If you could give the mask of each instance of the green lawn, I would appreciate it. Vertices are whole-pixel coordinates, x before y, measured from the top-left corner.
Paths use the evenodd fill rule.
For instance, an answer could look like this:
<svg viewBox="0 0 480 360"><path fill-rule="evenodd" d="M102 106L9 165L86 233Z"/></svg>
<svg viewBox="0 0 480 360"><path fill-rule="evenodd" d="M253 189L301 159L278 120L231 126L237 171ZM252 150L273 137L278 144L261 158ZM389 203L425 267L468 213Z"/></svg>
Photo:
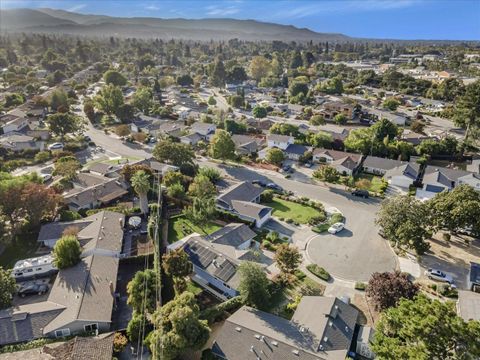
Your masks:
<svg viewBox="0 0 480 360"><path fill-rule="evenodd" d="M178 216L173 217L169 220L168 235L168 242L173 243L194 232L196 232L203 235L212 233L221 228L221 226L216 224L212 222L207 223L202 229L188 221L182 214Z"/></svg>
<svg viewBox="0 0 480 360"><path fill-rule="evenodd" d="M200 286L191 280L190 279L187 283L187 287L186 291L193 293L195 295L201 294L200 293L204 290Z"/></svg>
<svg viewBox="0 0 480 360"><path fill-rule="evenodd" d="M273 208L273 215L280 218L289 219L293 220L295 222L302 224L308 223L309 220L313 217L323 215L320 211L312 207L281 199L275 198L272 203L264 204Z"/></svg>
<svg viewBox="0 0 480 360"><path fill-rule="evenodd" d="M381 190L383 183L383 181L381 177L370 174L361 174L356 180L366 179L370 181L371 185L370 186L367 190L374 193L379 193Z"/></svg>
<svg viewBox="0 0 480 360"><path fill-rule="evenodd" d="M7 245L5 249L0 256L0 266L7 268L13 268L16 261L30 257L34 257L39 244L37 242L38 233L31 233L29 234L23 234L17 237L16 241L14 243Z"/></svg>

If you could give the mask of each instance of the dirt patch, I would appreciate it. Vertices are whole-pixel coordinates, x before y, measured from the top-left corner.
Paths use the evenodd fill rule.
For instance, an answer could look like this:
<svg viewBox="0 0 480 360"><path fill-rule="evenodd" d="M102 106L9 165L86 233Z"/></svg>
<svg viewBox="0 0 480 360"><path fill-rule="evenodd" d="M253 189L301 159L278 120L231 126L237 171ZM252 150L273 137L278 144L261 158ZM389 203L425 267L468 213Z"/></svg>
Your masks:
<svg viewBox="0 0 480 360"><path fill-rule="evenodd" d="M355 294L352 300L352 306L356 308L359 311L358 324L365 326L373 327L378 320L380 315L380 313L376 311L372 305L367 301L366 297L362 294Z"/></svg>

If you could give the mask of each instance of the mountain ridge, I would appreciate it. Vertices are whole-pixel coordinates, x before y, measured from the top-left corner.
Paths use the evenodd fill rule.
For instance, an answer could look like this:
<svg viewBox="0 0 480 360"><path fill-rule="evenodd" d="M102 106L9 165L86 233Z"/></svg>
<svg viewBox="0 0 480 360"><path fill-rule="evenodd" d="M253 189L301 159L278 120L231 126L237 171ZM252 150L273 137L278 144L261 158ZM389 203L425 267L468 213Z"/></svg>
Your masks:
<svg viewBox="0 0 480 360"><path fill-rule="evenodd" d="M320 33L304 28L298 28L292 25L285 25L254 20L244 20L225 18L188 19L180 18L170 19L150 17L115 17L103 15L82 14L63 10L45 8L37 9L8 9L0 10L0 30L12 32L39 32L56 33L60 32L75 35L85 35L129 37L202 40L227 40L235 38L250 41L270 41L274 40L303 42L308 41L348 41L354 38L338 33Z"/></svg>

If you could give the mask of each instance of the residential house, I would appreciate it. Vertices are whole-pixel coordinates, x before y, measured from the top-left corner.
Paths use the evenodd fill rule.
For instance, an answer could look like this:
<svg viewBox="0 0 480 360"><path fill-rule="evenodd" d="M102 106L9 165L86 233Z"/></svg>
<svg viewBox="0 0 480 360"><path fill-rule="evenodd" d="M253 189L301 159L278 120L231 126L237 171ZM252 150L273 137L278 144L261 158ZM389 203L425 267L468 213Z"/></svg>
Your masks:
<svg viewBox="0 0 480 360"><path fill-rule="evenodd" d="M417 133L416 133L412 131L404 131L400 140L410 143L415 146L419 145L422 142L426 140L438 140L438 138Z"/></svg>
<svg viewBox="0 0 480 360"><path fill-rule="evenodd" d="M384 176L387 171L395 168L406 163L398 160L383 158L372 156L367 156L364 161L362 165L364 172L376 175Z"/></svg>
<svg viewBox="0 0 480 360"><path fill-rule="evenodd" d="M117 165L108 164L106 163L98 162L89 166L88 170L91 174L99 176L111 178L118 177L118 172L121 168L121 166Z"/></svg>
<svg viewBox="0 0 480 360"><path fill-rule="evenodd" d="M56 243L62 236L66 229L75 229L77 237L84 250L84 254L89 254L88 249L96 248L100 244L102 244L103 252L107 251L110 256L117 256L120 254L121 242L114 241L110 239L107 239L110 244L104 244L105 237L101 238L105 228L109 228L109 236L117 238L119 237L118 233L122 231L125 220L125 216L122 214L104 210L85 218L71 221L61 222L53 222L42 225L37 239L42 245L53 249Z"/></svg>
<svg viewBox="0 0 480 360"><path fill-rule="evenodd" d="M59 270L48 297L45 301L8 308L0 312L0 345L25 342L44 337L62 337L79 334L97 332L101 333L111 330L111 318L115 300L115 293L119 260L123 237L123 215L117 213L104 211L96 214L101 221L96 221L97 227L92 227L91 239L85 243L81 261L74 266Z"/></svg>
<svg viewBox="0 0 480 360"><path fill-rule="evenodd" d="M441 167L430 166L426 166L422 181L423 186L421 190L417 190L417 197L421 199L428 199L443 191L449 191L461 183L472 185L476 189L480 189L480 179L479 179L471 173L466 171Z"/></svg>
<svg viewBox="0 0 480 360"><path fill-rule="evenodd" d="M180 138L184 133L186 129L186 126L182 123L184 122L176 121L168 121L161 124L158 129L159 135L167 136L175 138Z"/></svg>
<svg viewBox="0 0 480 360"><path fill-rule="evenodd" d="M472 291L458 290L458 299L456 305L457 312L460 317L462 317L465 322L474 321L480 321L480 293L474 292Z"/></svg>
<svg viewBox="0 0 480 360"><path fill-rule="evenodd" d="M250 136L246 135L234 134L231 138L235 145L235 151L237 155L251 155L257 153L261 148L264 140Z"/></svg>
<svg viewBox="0 0 480 360"><path fill-rule="evenodd" d="M278 148L282 150L286 150L288 146L292 145L294 143L294 139L292 136L286 135L273 134L269 134L268 136L267 134L267 144L269 148Z"/></svg>
<svg viewBox="0 0 480 360"><path fill-rule="evenodd" d="M339 173L344 174L350 176L356 171L361 163L362 155L358 154L334 150L318 148L313 151L313 160L317 162L324 163L328 164L334 167Z"/></svg>
<svg viewBox="0 0 480 360"><path fill-rule="evenodd" d="M178 171L179 167L173 165L162 163L159 162L152 157L152 158L145 159L132 163L132 165L143 164L149 166L156 175L164 176L167 173L171 171Z"/></svg>
<svg viewBox="0 0 480 360"><path fill-rule="evenodd" d="M73 188L63 193L64 201L71 210L92 209L102 205L108 204L115 200L119 199L123 196L128 193L126 184L119 179L113 178L109 178L88 173L79 173L73 181Z"/></svg>
<svg viewBox="0 0 480 360"><path fill-rule="evenodd" d="M211 138L214 134L216 130L216 125L214 124L199 122L197 121L191 125L191 129L190 129L192 133L197 133L202 139L206 141L210 141Z"/></svg>
<svg viewBox="0 0 480 360"><path fill-rule="evenodd" d="M405 125L407 121L407 117L399 113L392 112L384 110L371 108L367 108L368 112L372 114L380 120L381 119L386 119L395 124L399 126L405 126Z"/></svg>
<svg viewBox="0 0 480 360"><path fill-rule="evenodd" d="M193 265L193 271L192 280L220 299L224 300L238 295L239 293L237 289L240 282L240 278L237 272L238 267L242 261L254 261L258 263L262 266L268 266L273 263L272 259L267 258L258 247L258 243L254 239L256 233L251 230L247 225L232 223L217 231L207 236L203 237L196 233L190 235L168 246L167 252L172 251L179 248L183 248L188 255Z"/></svg>
<svg viewBox="0 0 480 360"><path fill-rule="evenodd" d="M242 307L226 320L213 340L212 353L221 359L232 360L259 359L263 358L263 354L268 354L270 359L335 360L342 360L347 357L354 335L358 314L356 309L336 298L315 296L303 296L293 315L291 320L246 306Z"/></svg>
<svg viewBox="0 0 480 360"><path fill-rule="evenodd" d="M467 171L469 171L475 173L480 174L480 158L473 158L470 164L467 165Z"/></svg>
<svg viewBox="0 0 480 360"><path fill-rule="evenodd" d="M260 196L263 191L261 187L252 184L252 183L244 181L231 186L222 192L217 198L216 203L218 208L232 213L240 217L240 218L254 223L256 227L260 228L271 218L272 208L259 204L260 200Z"/></svg>
<svg viewBox="0 0 480 360"><path fill-rule="evenodd" d="M18 152L26 150L37 151L43 151L45 145L44 141L36 141L34 137L30 136L14 131L7 134L0 135L0 146L7 150L10 150L14 152Z"/></svg>
<svg viewBox="0 0 480 360"><path fill-rule="evenodd" d="M329 101L324 103L323 102L321 113L326 120L333 120L337 114L341 114L345 115L349 119L353 119L354 113L354 105L344 103L340 101Z"/></svg>
<svg viewBox="0 0 480 360"><path fill-rule="evenodd" d="M27 135L28 136L45 141L49 139L50 137L50 132L43 121L39 121L29 120L27 127L23 128L21 132Z"/></svg>
<svg viewBox="0 0 480 360"><path fill-rule="evenodd" d="M0 116L0 125L4 135L11 132L18 132L27 127L28 123L28 119L26 113L21 112L20 114L16 114L11 112L7 113L7 114Z"/></svg>
<svg viewBox="0 0 480 360"><path fill-rule="evenodd" d="M384 179L391 185L406 189L408 189L414 182L418 180L420 167L419 164L413 163L405 163L394 168L386 171L384 175Z"/></svg>
<svg viewBox="0 0 480 360"><path fill-rule="evenodd" d="M465 175L457 179L457 185L460 185L464 184L472 186L475 190L480 191L480 174L476 173L471 173L466 175Z"/></svg>
<svg viewBox="0 0 480 360"><path fill-rule="evenodd" d="M180 141L181 143L193 146L196 146L199 142L203 140L203 138L200 134L196 133L193 133L180 137Z"/></svg>
<svg viewBox="0 0 480 360"><path fill-rule="evenodd" d="M307 152L310 151L310 148L303 145L297 144L290 144L284 151L285 155L287 159L295 161L299 161L302 156Z"/></svg>

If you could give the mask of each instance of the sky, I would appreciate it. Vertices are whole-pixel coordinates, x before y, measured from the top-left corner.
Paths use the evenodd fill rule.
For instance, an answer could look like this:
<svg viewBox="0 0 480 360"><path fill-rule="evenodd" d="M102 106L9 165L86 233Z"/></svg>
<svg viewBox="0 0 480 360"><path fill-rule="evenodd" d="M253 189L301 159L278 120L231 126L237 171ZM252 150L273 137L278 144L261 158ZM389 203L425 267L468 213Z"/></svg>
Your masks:
<svg viewBox="0 0 480 360"><path fill-rule="evenodd" d="M165 0L159 1L137 0L0 0L0 8L29 8L48 7L84 13L126 17L140 16L145 17L178 18L223 18L250 19L292 25L302 28L308 28L317 32L340 33L354 37L375 38L410 39L480 40L480 0L276 0L211 0L207 1L195 0Z"/></svg>

